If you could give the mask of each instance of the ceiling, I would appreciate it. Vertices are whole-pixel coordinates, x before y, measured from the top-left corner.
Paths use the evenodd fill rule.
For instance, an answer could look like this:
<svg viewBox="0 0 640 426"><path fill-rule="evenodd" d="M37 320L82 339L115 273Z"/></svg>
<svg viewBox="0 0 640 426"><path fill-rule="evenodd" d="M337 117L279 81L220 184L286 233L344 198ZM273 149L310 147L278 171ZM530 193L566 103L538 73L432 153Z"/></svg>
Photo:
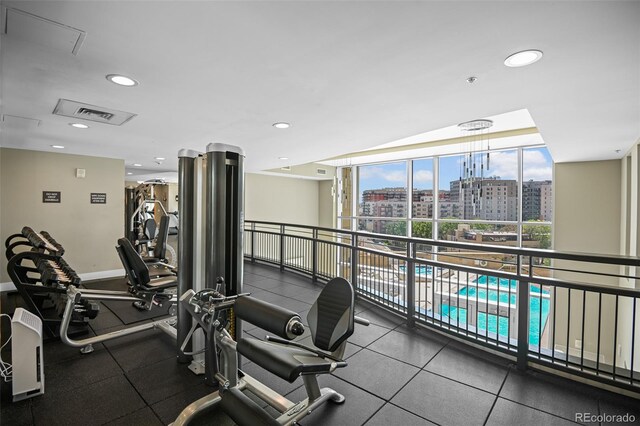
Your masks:
<svg viewBox="0 0 640 426"><path fill-rule="evenodd" d="M1 111L5 117L0 134L2 146L53 152L51 145L65 145L65 149L56 152L124 158L127 169L142 174L176 171L179 148L203 150L208 142L236 144L246 150L246 171L257 171L316 161L382 145L464 121L527 109L556 162L579 161L620 158L640 136L640 2L503 2L427 2L259 1L255 2L3 1L6 32L1 39ZM88 122L90 129L80 130L67 125L77 120L51 114L60 98L138 114L121 126ZM544 51L544 58L529 67L507 68L502 63L507 55L530 47ZM141 82L137 87L120 87L104 79L111 72L127 75ZM271 126L280 120L293 124L284 131ZM465 81L470 75L478 78L472 85ZM63 25L40 20L20 11ZM167 158L157 165L155 157Z"/></svg>

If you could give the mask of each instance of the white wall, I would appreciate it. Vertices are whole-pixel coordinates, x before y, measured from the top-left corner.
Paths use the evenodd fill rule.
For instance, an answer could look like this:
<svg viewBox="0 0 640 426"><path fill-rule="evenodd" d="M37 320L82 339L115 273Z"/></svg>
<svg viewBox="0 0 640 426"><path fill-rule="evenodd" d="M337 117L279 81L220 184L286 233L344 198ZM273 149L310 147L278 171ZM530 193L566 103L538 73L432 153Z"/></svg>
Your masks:
<svg viewBox="0 0 640 426"><path fill-rule="evenodd" d="M319 222L319 182L315 180L282 177L267 175L249 173L245 175L245 220L269 221L318 226Z"/></svg>
<svg viewBox="0 0 640 426"><path fill-rule="evenodd" d="M36 231L47 230L65 249L64 259L80 274L92 273L122 269L115 247L116 241L124 234L124 160L2 148L0 158L0 238L3 242L9 235L20 232L23 226L30 226ZM43 204L42 191L61 191L61 204ZM90 204L90 196L92 192L107 194L107 204ZM6 271L6 258L2 255L0 282L10 281ZM76 168L86 169L86 178L75 178Z"/></svg>

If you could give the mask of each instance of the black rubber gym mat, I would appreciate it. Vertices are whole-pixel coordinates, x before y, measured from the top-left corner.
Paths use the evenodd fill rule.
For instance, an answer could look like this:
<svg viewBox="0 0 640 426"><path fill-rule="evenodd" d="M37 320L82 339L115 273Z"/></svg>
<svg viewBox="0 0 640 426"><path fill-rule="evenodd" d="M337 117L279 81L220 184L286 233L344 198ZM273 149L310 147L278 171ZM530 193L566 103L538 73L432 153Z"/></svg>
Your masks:
<svg viewBox="0 0 640 426"><path fill-rule="evenodd" d="M150 310L141 311L132 306L132 302L128 301L104 301L100 303L106 307L126 325L145 320L152 319L169 315L170 304L166 303L164 307L155 306ZM96 281L84 284L82 285L87 288L94 289L118 291L128 291L126 279L118 278L117 279Z"/></svg>
<svg viewBox="0 0 640 426"><path fill-rule="evenodd" d="M166 303L164 307L155 306L150 310L141 311L132 306L132 302L114 301L102 302L102 304L110 310L126 325L141 321L162 317L169 315L170 304Z"/></svg>

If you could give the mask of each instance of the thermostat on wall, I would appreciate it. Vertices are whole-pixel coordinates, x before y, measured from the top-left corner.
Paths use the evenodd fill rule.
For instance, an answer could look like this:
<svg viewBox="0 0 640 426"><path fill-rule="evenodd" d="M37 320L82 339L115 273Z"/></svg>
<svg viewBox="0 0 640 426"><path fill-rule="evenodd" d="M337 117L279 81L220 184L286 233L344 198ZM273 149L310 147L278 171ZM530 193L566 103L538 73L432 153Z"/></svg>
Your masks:
<svg viewBox="0 0 640 426"><path fill-rule="evenodd" d="M76 177L79 178L85 178L86 174L86 169L77 168L76 171Z"/></svg>

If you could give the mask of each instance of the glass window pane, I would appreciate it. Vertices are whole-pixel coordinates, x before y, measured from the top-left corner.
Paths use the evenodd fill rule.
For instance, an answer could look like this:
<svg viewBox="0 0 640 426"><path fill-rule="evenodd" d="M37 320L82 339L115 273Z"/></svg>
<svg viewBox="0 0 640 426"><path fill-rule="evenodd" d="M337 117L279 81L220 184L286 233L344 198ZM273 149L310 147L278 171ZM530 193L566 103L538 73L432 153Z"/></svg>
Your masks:
<svg viewBox="0 0 640 426"><path fill-rule="evenodd" d="M552 245L552 230L551 225L541 224L527 223L523 223L522 232L523 247L528 248L532 248L551 249Z"/></svg>
<svg viewBox="0 0 640 426"><path fill-rule="evenodd" d="M359 216L385 217L406 218L408 214L407 209L407 192L406 183L407 179L406 166L406 162L400 162L367 166L362 166L358 168L359 176Z"/></svg>
<svg viewBox="0 0 640 426"><path fill-rule="evenodd" d="M543 148L523 149L523 221L529 221L534 220L551 222L553 209L552 200L552 167L553 163L547 148Z"/></svg>
<svg viewBox="0 0 640 426"><path fill-rule="evenodd" d="M441 190L440 213L440 218L456 218L472 220L505 221L517 221L519 204L518 199L518 163L517 150L507 150L503 151L482 152L440 158L440 186Z"/></svg>
<svg viewBox="0 0 640 426"><path fill-rule="evenodd" d="M417 218L433 218L433 159L421 159L412 162L412 177L413 181L412 204L412 217Z"/></svg>
<svg viewBox="0 0 640 426"><path fill-rule="evenodd" d="M358 222L358 231L362 231L383 234L400 236L407 237L407 225L405 220L396 220L374 219L360 219Z"/></svg>

